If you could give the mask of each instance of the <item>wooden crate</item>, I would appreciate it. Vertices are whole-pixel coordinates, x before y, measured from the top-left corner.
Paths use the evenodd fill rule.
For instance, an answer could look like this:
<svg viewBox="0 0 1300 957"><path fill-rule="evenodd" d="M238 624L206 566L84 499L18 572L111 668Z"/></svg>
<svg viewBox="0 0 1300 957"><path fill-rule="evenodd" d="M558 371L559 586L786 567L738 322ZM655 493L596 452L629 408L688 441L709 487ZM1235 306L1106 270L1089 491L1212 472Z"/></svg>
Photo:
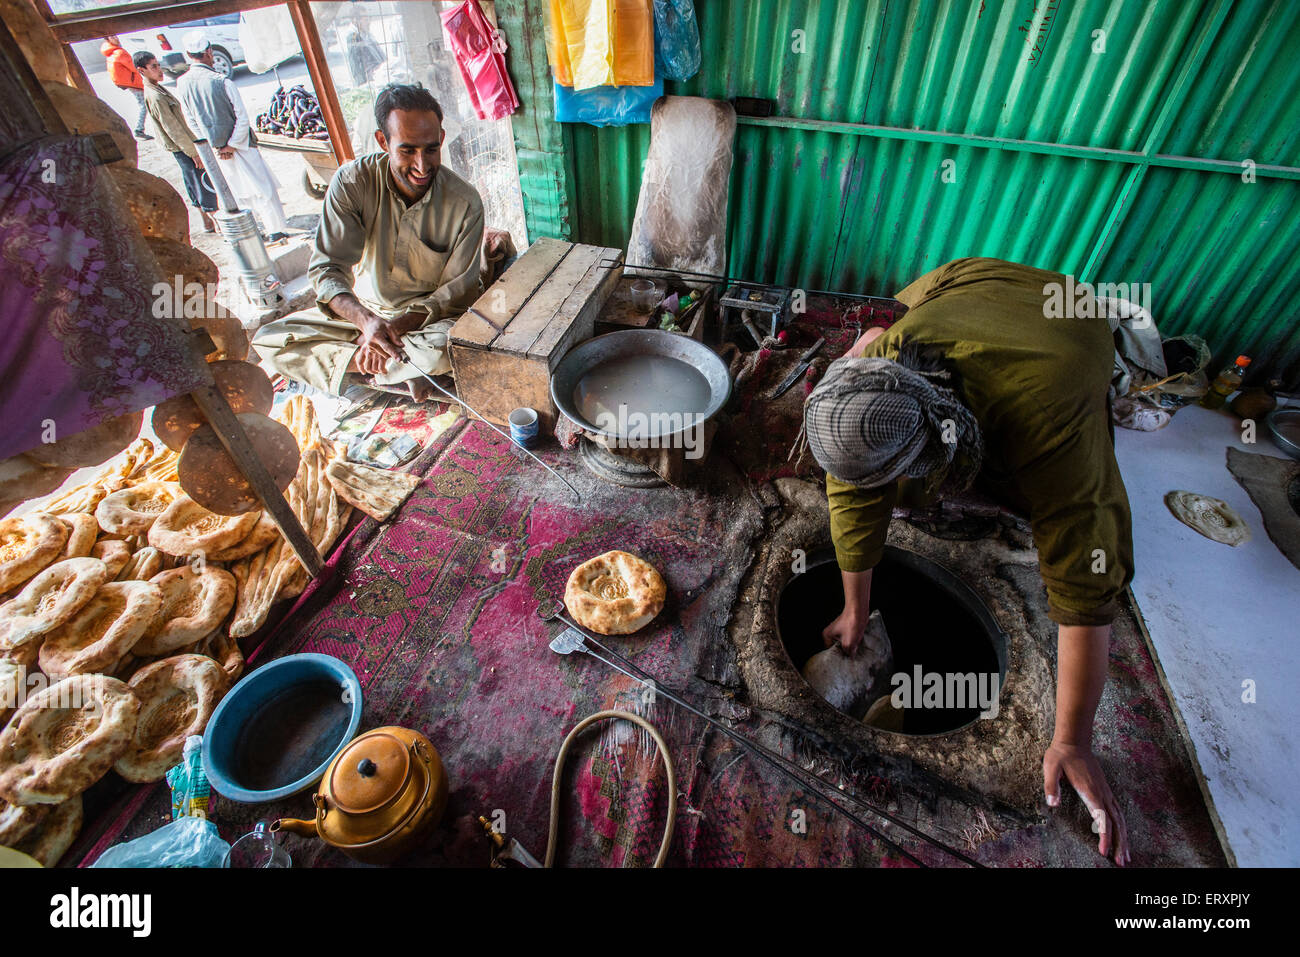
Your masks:
<svg viewBox="0 0 1300 957"><path fill-rule="evenodd" d="M450 332L450 355L459 396L488 420L503 427L511 410L526 406L537 411L542 435L553 431L558 413L549 393L550 376L557 363L573 347L593 335L596 317L616 286L622 273L621 250L542 238L529 247L458 321Z"/></svg>

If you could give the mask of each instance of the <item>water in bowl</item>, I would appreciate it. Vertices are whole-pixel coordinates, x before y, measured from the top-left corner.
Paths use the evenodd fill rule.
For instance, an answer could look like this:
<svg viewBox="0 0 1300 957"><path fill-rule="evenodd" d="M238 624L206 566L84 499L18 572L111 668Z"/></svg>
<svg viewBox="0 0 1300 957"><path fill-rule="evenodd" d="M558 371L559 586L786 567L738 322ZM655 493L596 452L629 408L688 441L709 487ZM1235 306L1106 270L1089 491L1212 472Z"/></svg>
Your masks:
<svg viewBox="0 0 1300 957"><path fill-rule="evenodd" d="M342 741L349 725L352 709L345 697L345 688L337 682L317 679L289 687L262 705L241 728L236 742L233 764L235 783L248 790L263 791L279 789L306 777L328 759Z"/></svg>
<svg viewBox="0 0 1300 957"><path fill-rule="evenodd" d="M644 422L637 430L649 437L665 434L695 423L708 409L712 393L708 379L690 364L669 356L655 355L614 357L598 364L585 374L574 389L573 402L586 422L606 431L617 432L622 430L602 423Z"/></svg>

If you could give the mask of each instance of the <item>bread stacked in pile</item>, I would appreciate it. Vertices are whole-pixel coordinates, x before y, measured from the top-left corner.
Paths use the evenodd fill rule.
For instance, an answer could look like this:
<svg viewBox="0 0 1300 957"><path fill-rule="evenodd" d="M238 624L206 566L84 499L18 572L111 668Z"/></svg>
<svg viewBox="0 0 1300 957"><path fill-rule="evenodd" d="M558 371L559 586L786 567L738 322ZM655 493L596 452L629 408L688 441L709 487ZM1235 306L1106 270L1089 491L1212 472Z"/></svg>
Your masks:
<svg viewBox="0 0 1300 957"><path fill-rule="evenodd" d="M261 628L274 602L301 594L309 577L273 522L260 511L225 517L202 509L176 483L177 453L138 438L119 463L46 505L46 511L0 521L0 592L9 595L0 612L0 844L60 857L80 827L80 794L112 769L131 782L157 781L179 761L186 736L202 733L217 703L241 673L244 661L237 640ZM329 463L341 450L322 437L310 401L299 395L287 401L280 417L298 441L303 461L285 497L316 546L326 552L342 531L351 507L328 478Z"/></svg>

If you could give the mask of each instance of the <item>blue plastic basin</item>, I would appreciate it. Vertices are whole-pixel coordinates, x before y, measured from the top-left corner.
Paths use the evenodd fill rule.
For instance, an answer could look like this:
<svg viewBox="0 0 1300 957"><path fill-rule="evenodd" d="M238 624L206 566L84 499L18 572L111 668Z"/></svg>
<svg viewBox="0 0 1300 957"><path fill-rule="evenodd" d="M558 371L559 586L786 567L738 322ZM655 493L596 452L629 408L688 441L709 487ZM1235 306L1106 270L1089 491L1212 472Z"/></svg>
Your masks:
<svg viewBox="0 0 1300 957"><path fill-rule="evenodd" d="M245 676L221 701L207 725L202 750L205 771L214 790L230 800L253 804L275 801L315 786L332 760L355 735L361 719L362 697L359 681L347 665L330 655L298 654L271 661Z"/></svg>

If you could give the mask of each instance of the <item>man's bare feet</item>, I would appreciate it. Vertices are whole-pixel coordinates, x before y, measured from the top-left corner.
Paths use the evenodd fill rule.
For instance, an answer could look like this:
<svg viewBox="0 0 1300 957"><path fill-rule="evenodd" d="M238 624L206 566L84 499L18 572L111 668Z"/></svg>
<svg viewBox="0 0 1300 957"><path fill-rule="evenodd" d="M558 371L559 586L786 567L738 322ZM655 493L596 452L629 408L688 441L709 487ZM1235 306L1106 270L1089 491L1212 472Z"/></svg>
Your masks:
<svg viewBox="0 0 1300 957"><path fill-rule="evenodd" d="M425 402L429 401L434 397L435 391L432 387L422 380L416 379L411 379L406 383L412 399L416 402Z"/></svg>

